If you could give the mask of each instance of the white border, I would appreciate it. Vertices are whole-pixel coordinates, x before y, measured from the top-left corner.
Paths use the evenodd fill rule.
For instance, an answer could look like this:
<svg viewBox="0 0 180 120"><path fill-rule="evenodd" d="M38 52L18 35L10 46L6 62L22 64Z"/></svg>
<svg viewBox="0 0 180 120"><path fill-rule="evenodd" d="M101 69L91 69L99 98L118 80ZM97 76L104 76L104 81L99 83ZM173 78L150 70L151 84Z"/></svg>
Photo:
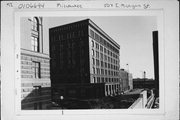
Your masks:
<svg viewBox="0 0 180 120"><path fill-rule="evenodd" d="M36 111L36 113L31 111L27 111L24 114L23 111L18 111L17 106L16 95L17 91L14 87L18 87L15 80L16 78L18 81L18 73L15 72L19 66L15 66L15 62L18 63L18 60L15 60L16 52L18 55L18 46L15 46L14 40L15 36L14 35L15 19L14 14L21 11L13 8L6 7L8 2L2 2L1 11L2 15L1 28L2 33L1 40L1 48L2 52L1 55L2 79L1 86L2 90L1 118L7 120L15 120L13 119L21 120L25 120L40 119L47 120L51 119L55 120L64 119L68 120L71 119L103 119L101 120L108 119L127 119L125 120L133 119L137 119L142 120L147 119L151 120L153 119L162 120L166 119L167 120L178 120L179 114L179 85L178 87L179 81L179 50L178 52L179 42L178 38L179 34L179 22L178 2L174 0L172 1L160 1L150 1L152 2L146 1L126 1L126 3L149 3L151 6L150 10L143 10L148 11L162 10L163 17L159 18L164 21L163 27L164 27L162 34L159 37L163 39L164 48L159 49L159 52L164 51L163 55L165 59L161 60L164 61L163 70L160 66L160 75L162 71L165 75L160 77L160 81L164 77L164 81L165 82L161 81L165 86L162 92L160 88L160 94L164 95L163 102L159 102L164 105L164 109L159 113L155 111L153 113L143 114L141 110L139 114L131 114L126 111L128 113L124 113L118 114L120 113L105 114L110 112L105 110L104 109L105 113L103 115L97 114L88 114L84 113L80 114L74 113L78 111L63 111L68 115L61 115L61 111ZM91 1L83 1L83 4L89 4L89 8L93 8L92 10L98 10L103 9L101 4L103 1L99 2ZM132 15L137 12L144 11L142 10L120 10L123 11L125 16L128 16L124 13L132 12ZM30 10L20 10L25 11L30 14L40 14L36 12L41 10L34 10L28 9ZM54 13L49 9L45 9L40 11L46 11L43 15L49 13ZM110 11L116 11L119 9L104 9L105 11L109 10ZM12 2L17 4L20 2ZM57 11L61 9L59 9L53 9ZM88 8L84 10L89 10ZM49 3L44 1L42 2ZM112 3L115 1L111 1Z"/></svg>
<svg viewBox="0 0 180 120"><path fill-rule="evenodd" d="M19 46L20 42L20 28L19 30L20 22L20 18L23 17L39 16L46 17L56 17L75 16L109 16L107 17L116 16L156 16L157 18L157 29L159 32L159 64L160 88L160 108L158 109L118 109L120 110L114 109L107 109L101 110L103 109L94 110L96 109L80 110L63 110L64 115L79 115L88 114L92 115L97 114L97 115L101 114L109 114L107 115L116 114L163 114L164 112L164 52L163 25L163 11L161 10L156 10L140 11L142 10L134 11L118 11L112 10L110 11L101 10L97 11L69 11L41 12L16 12L15 15L15 43L17 47L17 54L21 55L19 50L20 50ZM15 79L17 88L16 86L18 92L16 106L18 115L33 114L37 115L38 114L58 114L62 113L61 110L38 110L38 113L35 109L34 111L30 110L21 110L20 98L21 94L21 87L18 86L22 83L20 79ZM19 59L15 59L17 60L16 65L19 67L16 67L16 71L20 71L20 64ZM20 77L20 73L18 73L17 76Z"/></svg>

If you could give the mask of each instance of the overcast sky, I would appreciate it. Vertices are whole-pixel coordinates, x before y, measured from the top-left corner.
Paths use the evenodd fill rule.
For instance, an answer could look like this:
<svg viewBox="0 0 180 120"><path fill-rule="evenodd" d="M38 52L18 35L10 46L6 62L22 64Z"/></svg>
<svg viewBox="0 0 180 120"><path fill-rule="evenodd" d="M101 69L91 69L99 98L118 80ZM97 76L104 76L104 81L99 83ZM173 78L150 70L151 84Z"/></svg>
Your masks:
<svg viewBox="0 0 180 120"><path fill-rule="evenodd" d="M153 54L152 37L152 31L157 30L157 22L156 17L146 16L116 16L112 17L88 17L120 45L120 68L127 69L133 74L133 78L137 77L142 78L143 72L144 71L146 71L146 77L149 78L154 78ZM43 19L44 27L45 30L44 39L49 39L49 28L69 23L85 19L87 19L87 17L47 17Z"/></svg>

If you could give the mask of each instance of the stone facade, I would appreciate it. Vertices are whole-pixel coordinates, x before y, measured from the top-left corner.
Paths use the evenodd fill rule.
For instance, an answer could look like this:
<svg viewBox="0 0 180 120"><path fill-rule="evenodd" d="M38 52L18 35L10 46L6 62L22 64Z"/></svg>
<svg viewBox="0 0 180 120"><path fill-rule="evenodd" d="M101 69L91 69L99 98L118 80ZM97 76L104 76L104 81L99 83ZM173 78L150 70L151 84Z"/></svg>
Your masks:
<svg viewBox="0 0 180 120"><path fill-rule="evenodd" d="M33 18L22 18L21 21L21 108L26 110L35 109L47 109L51 103L51 92L50 73L50 59L48 53L44 53L44 47L49 47L43 45L43 40L42 35L41 35L43 31L42 26L42 18L38 17L35 17L37 21L32 23L32 19L35 19Z"/></svg>

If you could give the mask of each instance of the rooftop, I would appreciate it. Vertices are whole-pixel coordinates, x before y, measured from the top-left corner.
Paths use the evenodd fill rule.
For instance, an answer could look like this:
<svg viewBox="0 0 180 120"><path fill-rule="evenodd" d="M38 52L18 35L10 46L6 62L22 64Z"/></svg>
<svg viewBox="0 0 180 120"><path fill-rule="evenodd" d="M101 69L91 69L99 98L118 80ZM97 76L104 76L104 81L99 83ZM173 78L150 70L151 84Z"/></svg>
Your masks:
<svg viewBox="0 0 180 120"><path fill-rule="evenodd" d="M90 19L85 19L83 20L82 20L70 23L58 26L51 28L50 29L50 30L55 29L61 27L65 27L70 25L77 24L82 22L86 22L97 31L104 37L110 41L108 42L110 42L115 45L118 49L120 49L120 45L116 42L105 32L97 25Z"/></svg>

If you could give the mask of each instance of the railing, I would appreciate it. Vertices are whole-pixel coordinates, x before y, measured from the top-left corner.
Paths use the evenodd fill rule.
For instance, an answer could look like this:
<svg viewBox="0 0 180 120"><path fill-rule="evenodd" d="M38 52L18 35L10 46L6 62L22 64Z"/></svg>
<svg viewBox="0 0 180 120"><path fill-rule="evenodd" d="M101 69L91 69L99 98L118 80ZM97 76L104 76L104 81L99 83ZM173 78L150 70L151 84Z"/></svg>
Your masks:
<svg viewBox="0 0 180 120"><path fill-rule="evenodd" d="M139 98L127 109L132 109L141 108L145 108L145 106L147 102L147 91L143 91L142 93L141 91Z"/></svg>
<svg viewBox="0 0 180 120"><path fill-rule="evenodd" d="M154 102L155 98L153 93L148 99L147 101L146 108L152 108L152 106Z"/></svg>

